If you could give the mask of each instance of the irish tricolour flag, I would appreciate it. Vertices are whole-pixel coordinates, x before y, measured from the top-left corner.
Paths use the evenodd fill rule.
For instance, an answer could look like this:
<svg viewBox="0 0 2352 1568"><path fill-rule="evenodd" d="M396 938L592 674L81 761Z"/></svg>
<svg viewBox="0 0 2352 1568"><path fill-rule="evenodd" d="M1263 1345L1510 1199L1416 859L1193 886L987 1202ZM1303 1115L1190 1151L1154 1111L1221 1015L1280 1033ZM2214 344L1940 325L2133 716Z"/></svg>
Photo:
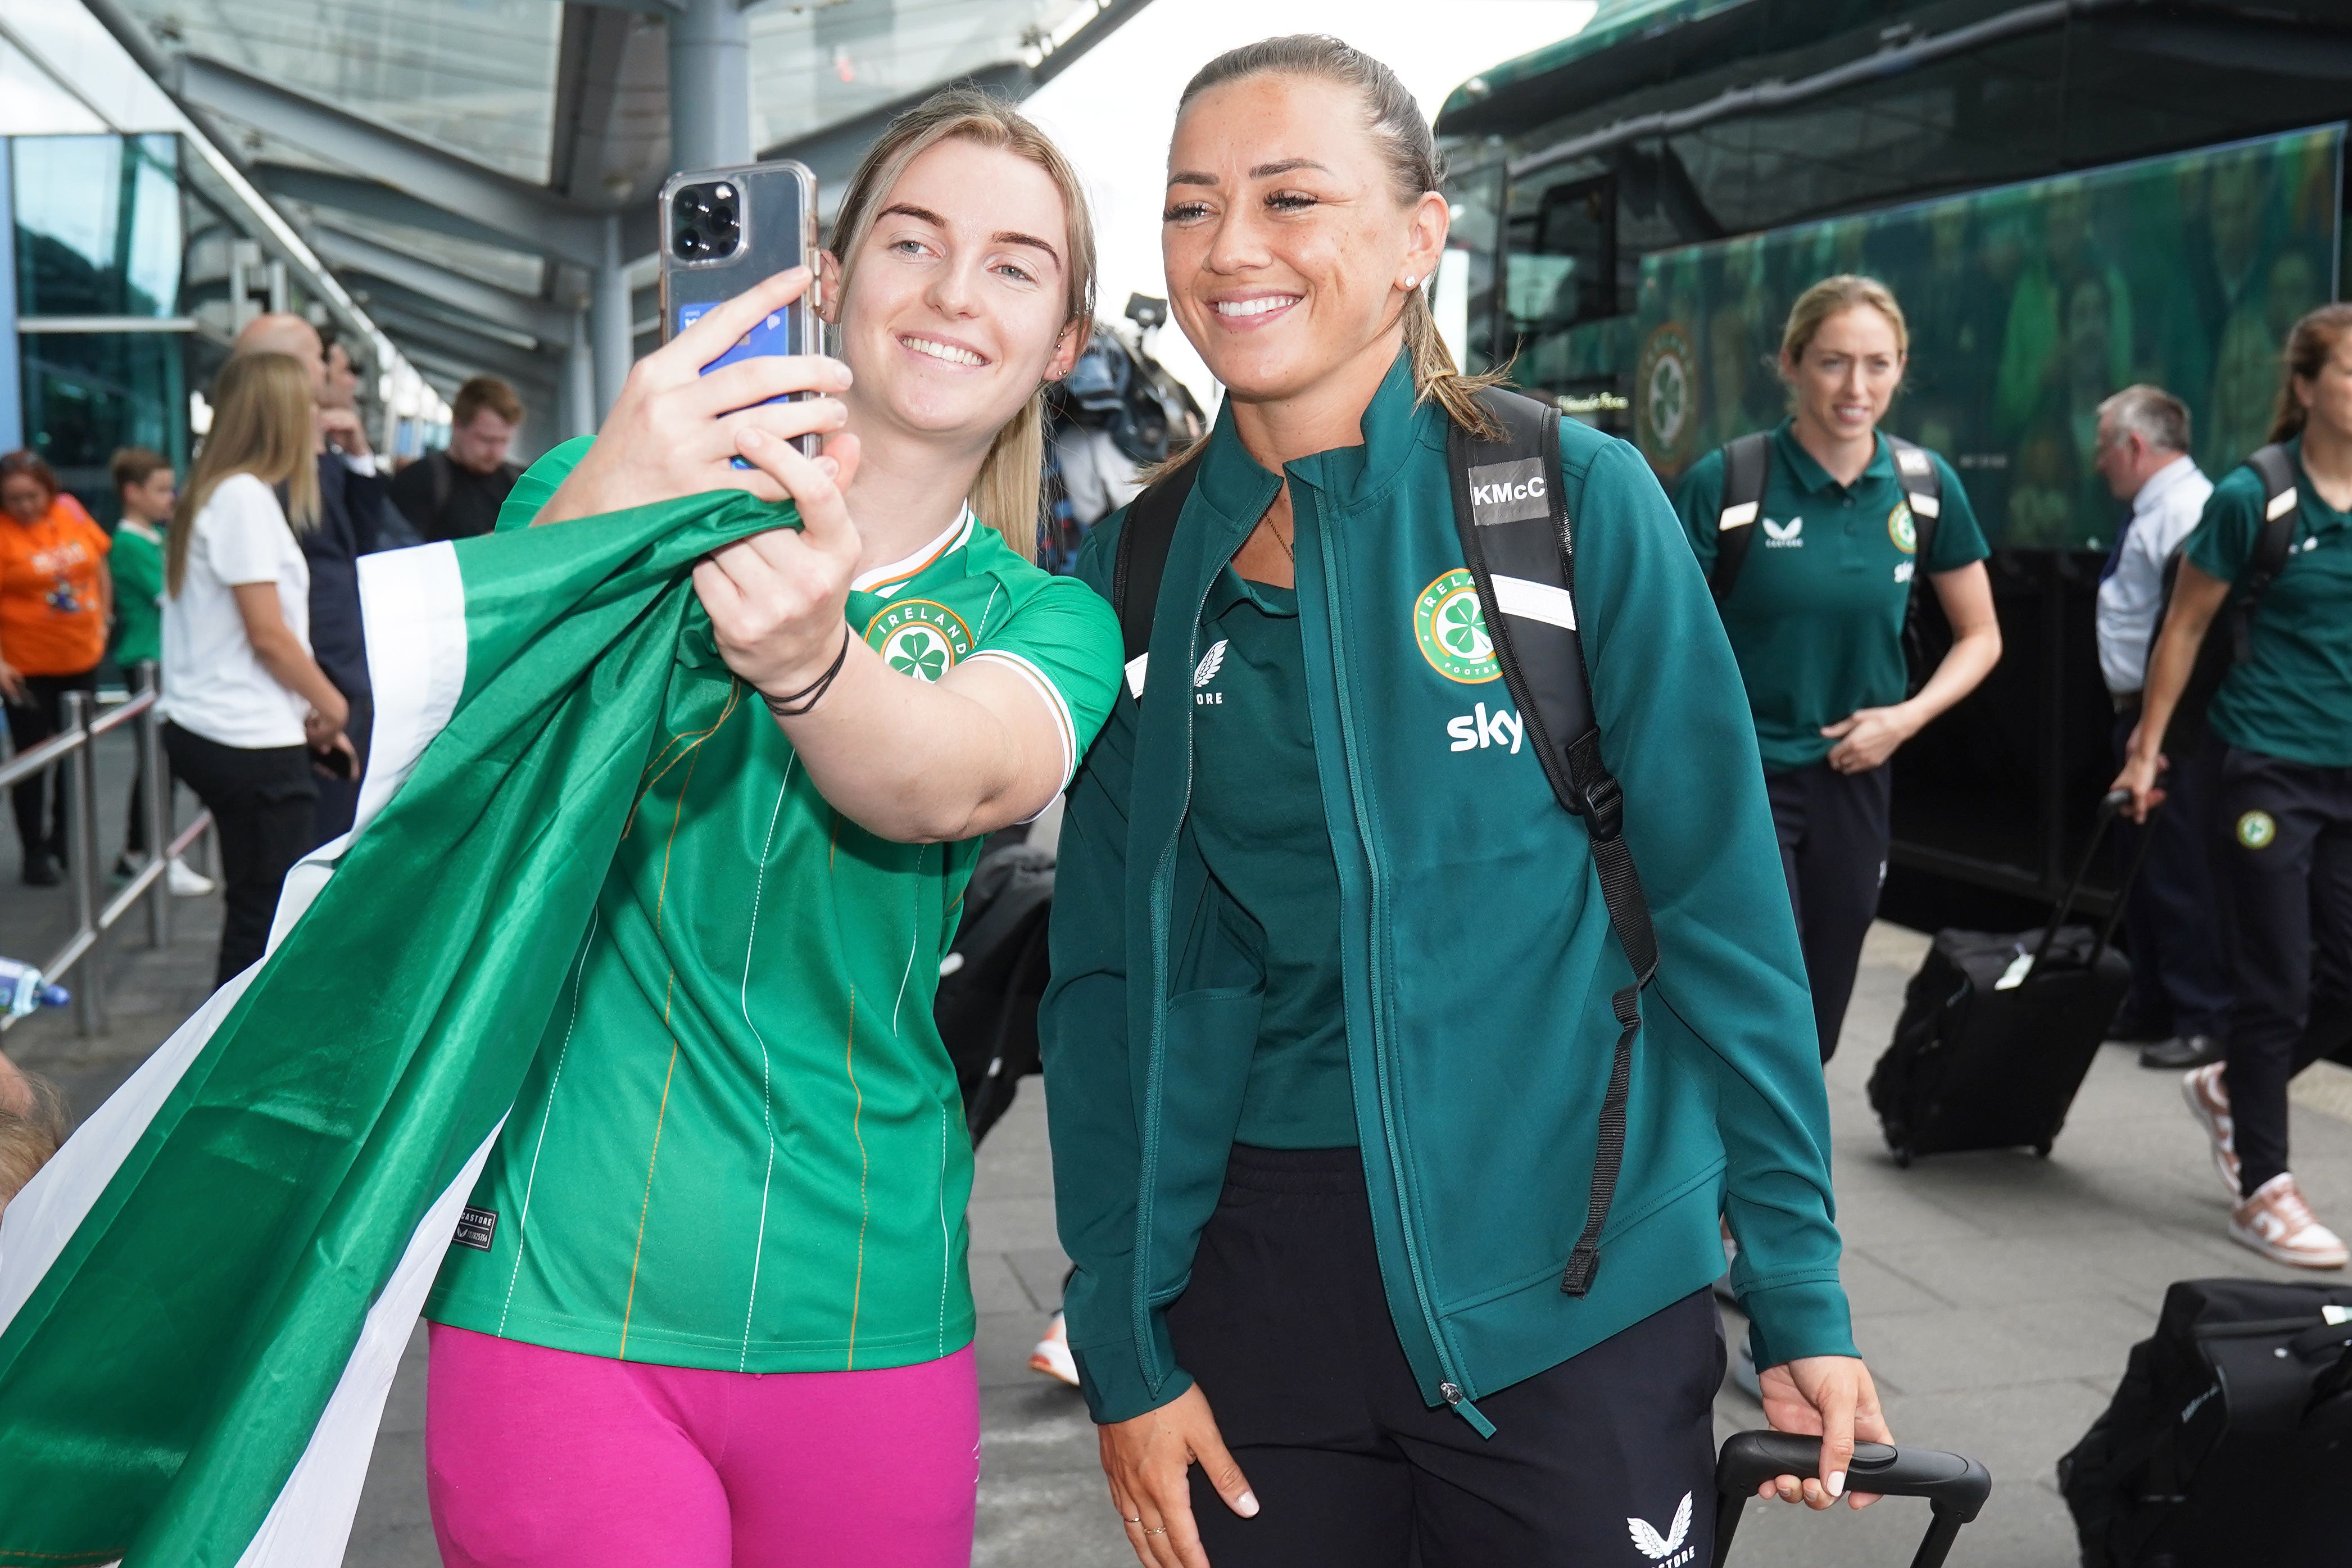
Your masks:
<svg viewBox="0 0 2352 1568"><path fill-rule="evenodd" d="M314 854L289 878L267 958L216 994L89 1121L0 1219L0 1565L50 1568L123 1563L185 1568L340 1563L393 1373L478 1173L530 1062L607 868L674 688L724 676L688 578L693 561L717 545L790 517L747 497L724 492L655 508L368 558L361 569L377 714L357 833Z"/></svg>

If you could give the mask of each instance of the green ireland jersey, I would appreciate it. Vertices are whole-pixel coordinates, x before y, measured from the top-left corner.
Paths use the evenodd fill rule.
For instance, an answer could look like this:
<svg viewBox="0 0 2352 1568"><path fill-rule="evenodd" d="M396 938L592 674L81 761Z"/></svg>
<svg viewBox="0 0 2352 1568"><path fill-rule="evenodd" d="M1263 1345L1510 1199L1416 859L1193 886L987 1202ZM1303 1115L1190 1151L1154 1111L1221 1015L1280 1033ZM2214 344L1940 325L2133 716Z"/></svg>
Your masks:
<svg viewBox="0 0 2352 1568"><path fill-rule="evenodd" d="M2210 726L2230 745L2317 767L2352 767L2352 516L2326 505L2302 468L2299 437L2290 443L2295 465L2299 513L2285 563L2263 596L2251 622L2247 661L2231 667L2210 703ZM2263 524L2266 495L2255 470L2242 465L2218 482L2198 526L2184 545L2187 559L2210 576L2234 584L2247 568ZM2207 637L2228 639L2231 635L2230 616L2217 616Z"/></svg>
<svg viewBox="0 0 2352 1568"><path fill-rule="evenodd" d="M678 721L646 766L634 811L531 1070L467 1208L426 1310L435 1321L552 1348L669 1365L767 1373L902 1366L957 1352L973 1334L964 1219L972 1163L956 1077L932 1019L934 991L980 843L897 844L862 830L821 796L759 697L721 665L705 633L677 656L692 700L671 702ZM910 679L935 680L967 659L1000 659L1030 680L1059 724L1066 768L1072 768L1110 709L1122 658L1116 619L1091 589L1027 564L968 512L920 552L858 578L847 601L851 627Z"/></svg>
<svg viewBox="0 0 2352 1568"><path fill-rule="evenodd" d="M1820 763L1837 743L1820 731L1861 709L1902 702L1908 684L1902 634L1915 572L1949 573L1988 557L1988 548L1958 476L1939 455L1930 454L1941 479L1941 509L1928 561L1916 560L1917 531L1885 438L1853 485L1841 485L1798 443L1787 420L1772 435L1769 474L1758 522L1736 585L1720 610L1748 698L1765 772L1790 772ZM1674 504L1704 570L1714 571L1725 463L1719 449L1695 463L1675 493Z"/></svg>

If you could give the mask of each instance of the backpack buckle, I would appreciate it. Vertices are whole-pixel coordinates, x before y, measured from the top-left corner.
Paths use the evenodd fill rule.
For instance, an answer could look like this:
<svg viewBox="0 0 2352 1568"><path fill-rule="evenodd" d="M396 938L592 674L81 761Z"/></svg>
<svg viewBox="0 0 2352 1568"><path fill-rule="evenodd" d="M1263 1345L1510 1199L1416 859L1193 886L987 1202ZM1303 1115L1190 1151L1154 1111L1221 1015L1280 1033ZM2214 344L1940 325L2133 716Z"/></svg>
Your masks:
<svg viewBox="0 0 2352 1568"><path fill-rule="evenodd" d="M1613 774L1603 773L1596 779L1578 783L1575 787L1580 815L1585 818L1589 836L1596 841L1613 840L1619 837L1622 826L1623 793Z"/></svg>

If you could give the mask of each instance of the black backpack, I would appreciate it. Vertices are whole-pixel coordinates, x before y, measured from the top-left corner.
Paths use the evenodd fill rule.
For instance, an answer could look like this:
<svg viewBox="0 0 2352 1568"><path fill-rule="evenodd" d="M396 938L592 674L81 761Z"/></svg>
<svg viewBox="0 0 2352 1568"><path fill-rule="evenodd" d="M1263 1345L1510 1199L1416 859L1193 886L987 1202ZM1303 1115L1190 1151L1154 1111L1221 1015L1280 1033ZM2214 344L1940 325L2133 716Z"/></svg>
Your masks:
<svg viewBox="0 0 2352 1568"><path fill-rule="evenodd" d="M1724 445L1724 482L1717 526L1716 560L1708 581L1718 607L1727 602L1750 548L1770 471L1772 431L1753 431ZM1900 484L1913 516L1915 532L1914 570L1904 631L1905 647L1915 686L1930 673L1927 652L1915 612L1939 521L1942 495L1941 476L1927 449L1890 434L1885 435Z"/></svg>
<svg viewBox="0 0 2352 1568"><path fill-rule="evenodd" d="M2134 1347L2111 1405L2057 1468L2058 1483L2075 1521L2084 1568L2234 1568L2252 1563L2313 1564L2344 1562L2352 1536L2352 1286L2221 1279L2177 1282L2169 1288L2155 1335Z"/></svg>
<svg viewBox="0 0 2352 1568"><path fill-rule="evenodd" d="M2231 635L2224 640L2210 628L2168 723L2162 749L2178 759L2200 752L2208 732L2206 720L2209 704L2231 669L2251 657L2251 626L2261 602L2290 557L2300 509L2294 465L2284 444L2271 444L2250 455L2246 464L2262 479L2265 494L2264 521L2225 612ZM2158 611L2147 645L2151 663L2170 608L2186 541L2166 561Z"/></svg>
<svg viewBox="0 0 2352 1568"><path fill-rule="evenodd" d="M984 847L964 894L958 930L941 965L933 1016L957 1071L969 1135L975 1147L1013 1102L1022 1078L1040 1070L1037 1012L1048 974L1047 929L1055 881L1055 853L1027 843L1025 826L994 834Z"/></svg>
<svg viewBox="0 0 2352 1568"><path fill-rule="evenodd" d="M1634 977L1612 998L1621 1029L1603 1106L1585 1225L1564 1271L1561 1289L1570 1296L1584 1296L1598 1268L1597 1242L1610 1207L1622 1156L1633 1044L1641 1028L1640 993L1656 972L1657 950L1651 916L1629 848L1622 838L1622 791L1604 763L1577 621L1573 587L1573 540L1560 479L1559 412L1547 403L1490 386L1476 395L1504 432L1498 440L1483 440L1449 421L1448 448L1456 526L1507 688L1518 706L1530 743L1560 805L1585 822L1610 921ZM1121 620L1129 694L1139 701L1145 684L1150 633L1171 545L1197 465L1188 461L1156 481L1130 504L1114 562L1112 599Z"/></svg>

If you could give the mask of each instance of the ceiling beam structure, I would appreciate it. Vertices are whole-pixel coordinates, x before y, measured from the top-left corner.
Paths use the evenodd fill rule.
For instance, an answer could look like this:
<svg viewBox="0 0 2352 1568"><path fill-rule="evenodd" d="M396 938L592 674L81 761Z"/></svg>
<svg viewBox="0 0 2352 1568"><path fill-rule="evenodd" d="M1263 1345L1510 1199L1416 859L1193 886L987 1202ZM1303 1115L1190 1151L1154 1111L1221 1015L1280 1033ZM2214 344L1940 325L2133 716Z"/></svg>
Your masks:
<svg viewBox="0 0 2352 1568"><path fill-rule="evenodd" d="M467 315L527 335L543 344L569 346L575 311L541 298L520 295L341 228L323 219L315 228L313 247L334 268L394 284Z"/></svg>
<svg viewBox="0 0 2352 1568"><path fill-rule="evenodd" d="M369 170L384 182L432 205L473 220L504 237L509 246L594 268L602 263L606 215L362 116L209 58L192 54L179 58L180 91L220 114L251 125L345 168Z"/></svg>

